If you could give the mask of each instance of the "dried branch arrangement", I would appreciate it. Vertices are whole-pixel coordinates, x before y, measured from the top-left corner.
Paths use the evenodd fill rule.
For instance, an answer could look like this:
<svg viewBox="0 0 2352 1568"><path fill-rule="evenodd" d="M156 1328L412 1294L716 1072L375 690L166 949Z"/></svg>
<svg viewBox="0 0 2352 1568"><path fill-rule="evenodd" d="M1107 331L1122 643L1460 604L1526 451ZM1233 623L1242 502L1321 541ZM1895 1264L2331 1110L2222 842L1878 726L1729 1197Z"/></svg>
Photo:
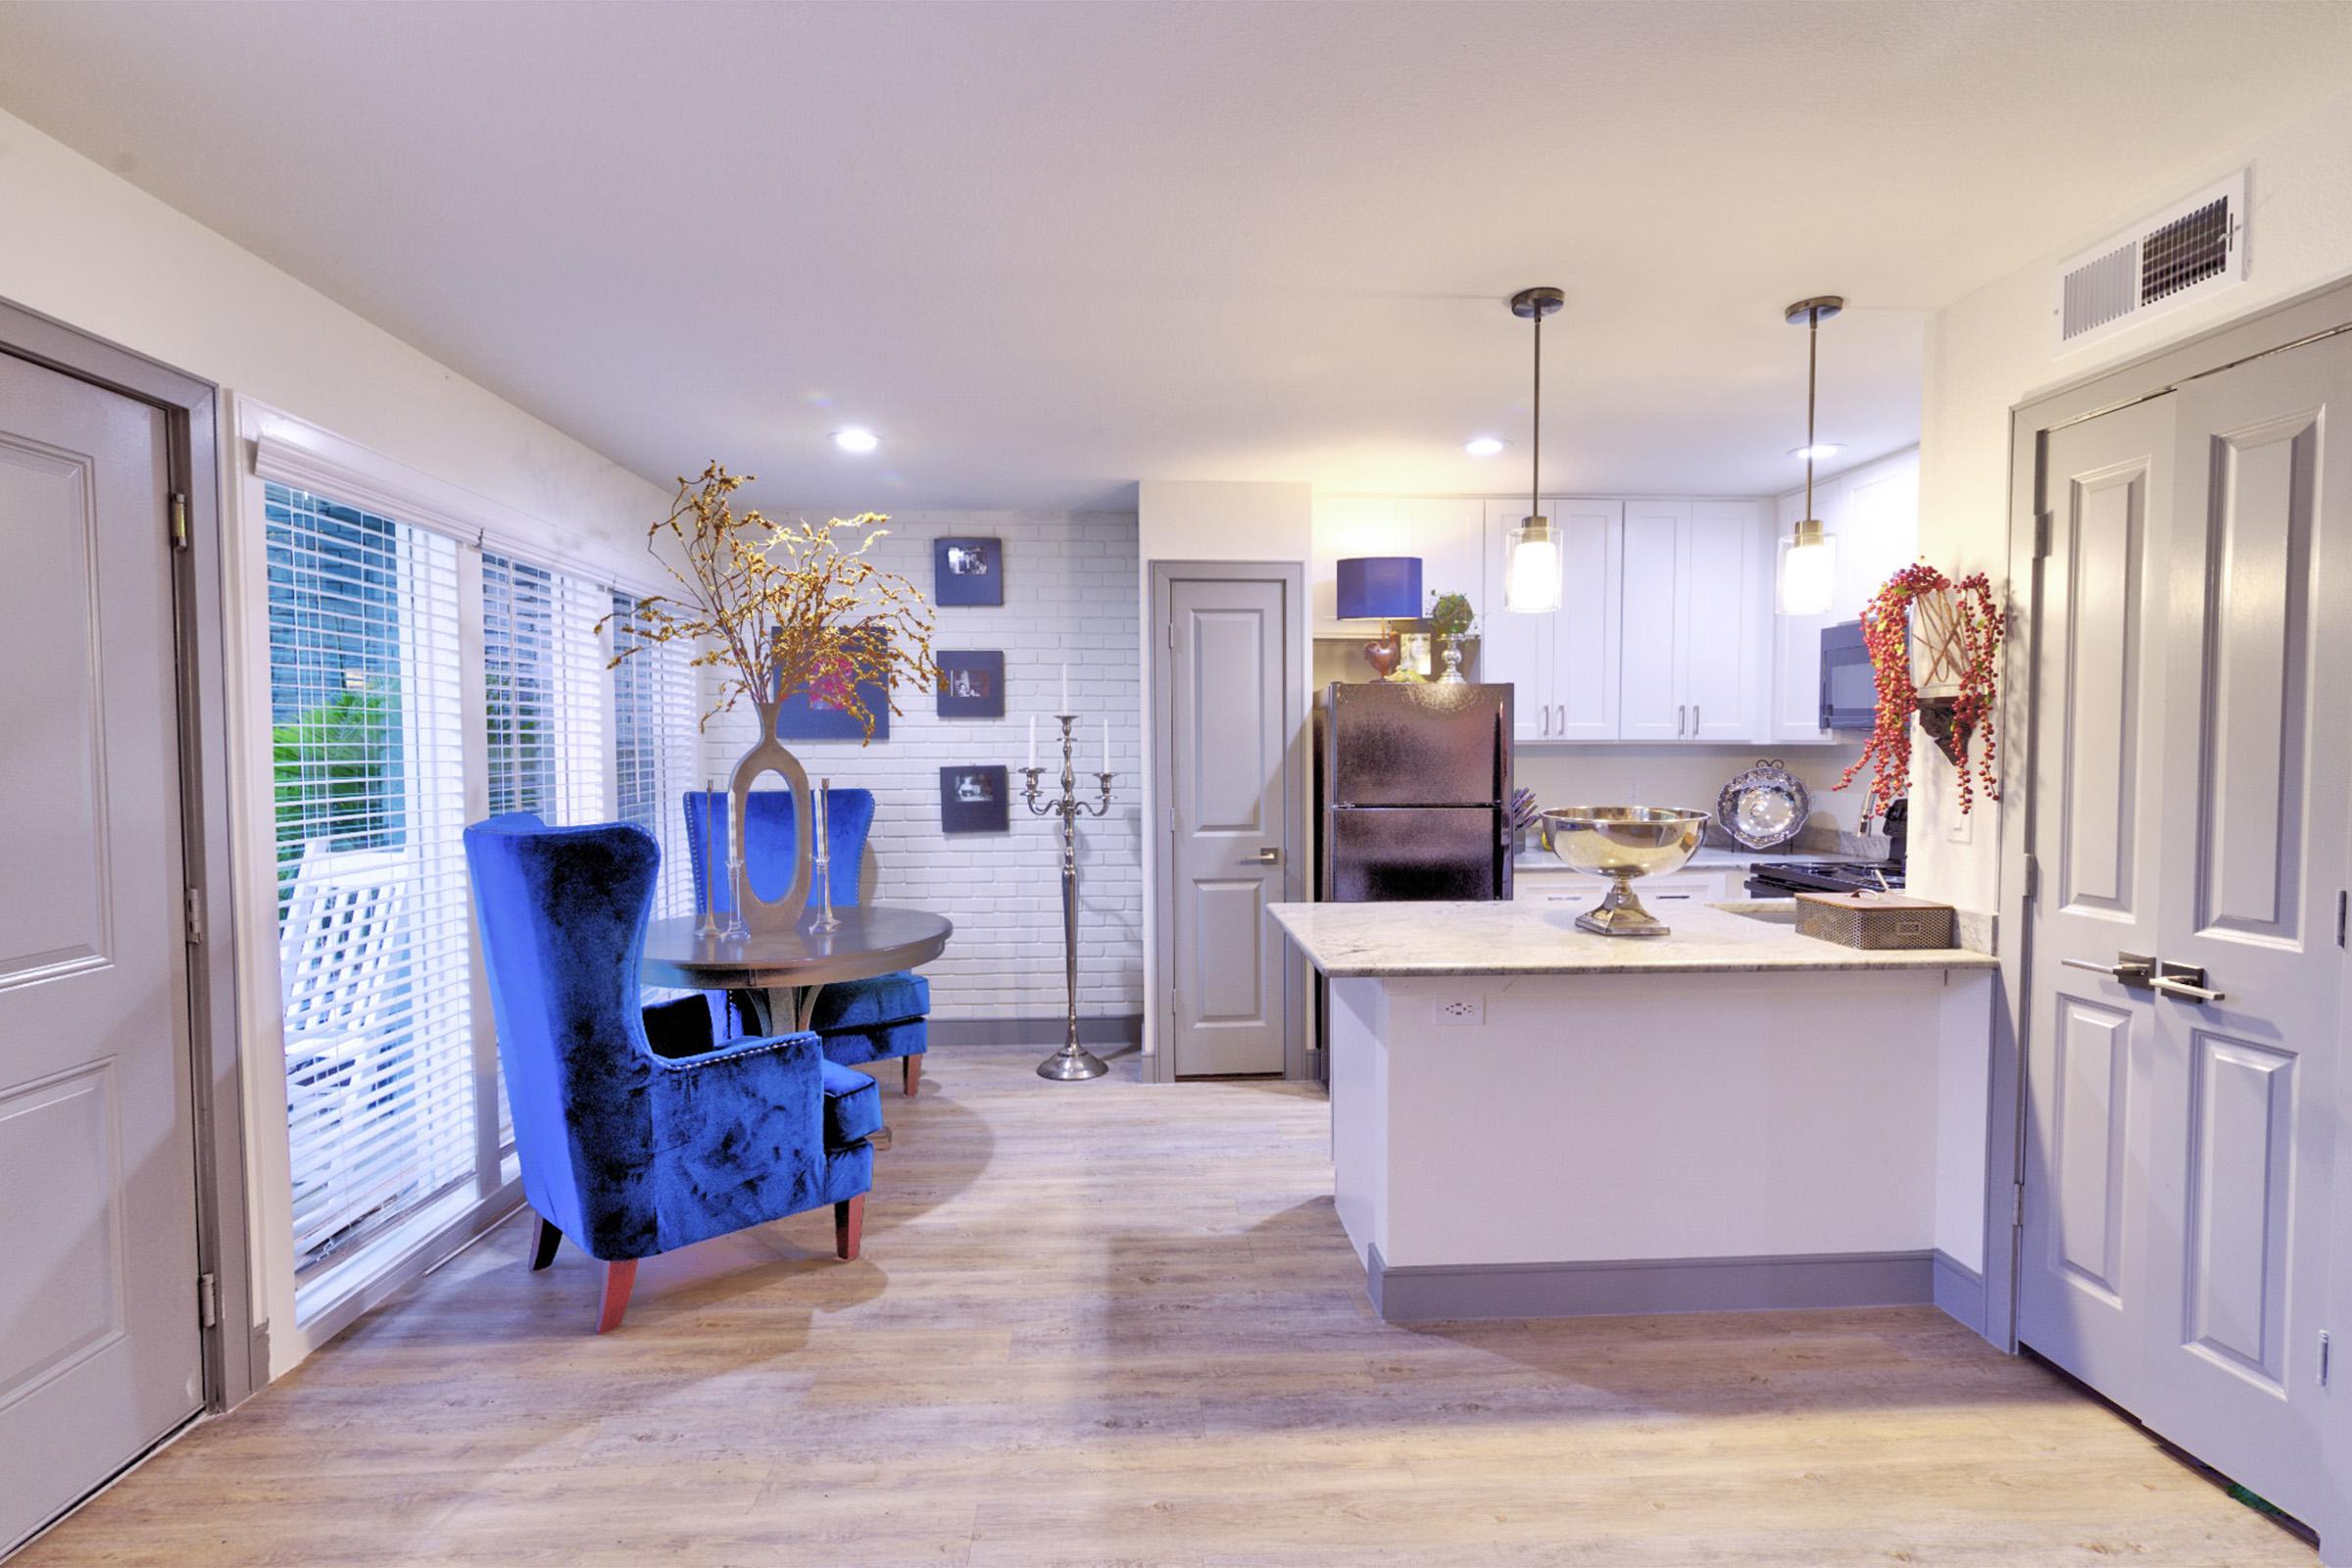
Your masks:
<svg viewBox="0 0 2352 1568"><path fill-rule="evenodd" d="M930 607L911 582L869 562L866 552L887 533L880 513L821 523L776 524L755 509L737 515L728 497L755 476L732 474L714 461L697 478L682 478L670 514L648 529L648 547L685 593L642 599L628 617L638 641L614 655L612 666L645 647L683 641L696 648L691 666L719 668L723 677L704 723L747 696L757 704L776 703L803 692L857 718L869 739L875 719L860 689L880 685L894 714L901 685L927 692L935 673L931 644L934 622ZM655 548L666 532L687 564L682 573ZM855 531L855 547L835 535Z"/></svg>

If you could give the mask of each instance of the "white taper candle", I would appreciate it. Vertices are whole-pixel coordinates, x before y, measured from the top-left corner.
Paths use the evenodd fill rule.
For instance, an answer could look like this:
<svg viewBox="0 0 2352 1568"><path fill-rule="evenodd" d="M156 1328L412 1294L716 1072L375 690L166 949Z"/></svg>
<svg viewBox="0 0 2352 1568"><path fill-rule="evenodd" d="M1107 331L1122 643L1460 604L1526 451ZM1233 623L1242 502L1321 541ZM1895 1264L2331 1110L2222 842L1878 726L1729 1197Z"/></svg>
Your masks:
<svg viewBox="0 0 2352 1568"><path fill-rule="evenodd" d="M1111 771L1110 743L1107 720L1103 719L1101 726L1102 742L1102 772L1106 775Z"/></svg>
<svg viewBox="0 0 2352 1568"><path fill-rule="evenodd" d="M1029 716L1028 727L1027 767L1034 769L1037 765L1037 728L1035 714Z"/></svg>
<svg viewBox="0 0 2352 1568"><path fill-rule="evenodd" d="M1069 666L1065 662L1061 667L1061 692L1058 712L1065 715L1073 713L1070 698L1069 683Z"/></svg>

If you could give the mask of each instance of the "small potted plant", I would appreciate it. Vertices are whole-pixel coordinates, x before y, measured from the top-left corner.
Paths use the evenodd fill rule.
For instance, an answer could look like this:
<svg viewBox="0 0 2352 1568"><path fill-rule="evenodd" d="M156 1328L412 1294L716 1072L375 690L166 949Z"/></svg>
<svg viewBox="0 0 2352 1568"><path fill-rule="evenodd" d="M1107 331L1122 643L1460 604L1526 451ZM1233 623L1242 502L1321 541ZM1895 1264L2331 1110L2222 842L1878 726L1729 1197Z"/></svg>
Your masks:
<svg viewBox="0 0 2352 1568"><path fill-rule="evenodd" d="M1427 617L1433 633L1443 639L1445 670L1437 682L1441 684L1462 684L1466 681L1459 668L1462 657L1461 640L1474 634L1476 615L1467 595L1458 592L1443 593L1433 590Z"/></svg>

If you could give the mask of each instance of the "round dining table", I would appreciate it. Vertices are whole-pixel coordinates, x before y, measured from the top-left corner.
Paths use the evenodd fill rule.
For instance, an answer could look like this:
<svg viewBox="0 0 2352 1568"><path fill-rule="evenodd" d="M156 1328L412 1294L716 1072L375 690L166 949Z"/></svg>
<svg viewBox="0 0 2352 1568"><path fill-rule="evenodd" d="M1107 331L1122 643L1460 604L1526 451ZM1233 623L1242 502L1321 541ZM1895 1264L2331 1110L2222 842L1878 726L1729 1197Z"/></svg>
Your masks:
<svg viewBox="0 0 2352 1568"><path fill-rule="evenodd" d="M818 995L827 983L870 977L921 965L941 956L954 929L950 920L936 913L908 907L875 905L837 909L832 930L815 929L815 916L805 916L788 929L733 937L698 934L698 919L687 915L651 922L641 961L641 979L647 985L703 991L748 991L761 1015L753 1021L760 1034L808 1029Z"/></svg>

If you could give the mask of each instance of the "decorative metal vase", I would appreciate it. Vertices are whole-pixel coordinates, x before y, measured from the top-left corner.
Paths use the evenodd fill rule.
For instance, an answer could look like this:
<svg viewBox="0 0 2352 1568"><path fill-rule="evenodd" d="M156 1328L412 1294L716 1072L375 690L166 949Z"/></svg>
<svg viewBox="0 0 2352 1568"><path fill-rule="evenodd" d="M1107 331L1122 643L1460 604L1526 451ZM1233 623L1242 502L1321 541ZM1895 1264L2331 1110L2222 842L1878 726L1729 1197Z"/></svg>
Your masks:
<svg viewBox="0 0 2352 1568"><path fill-rule="evenodd" d="M778 737L781 703L773 698L754 699L760 724L760 740L737 761L730 782L728 871L736 892L737 918L755 933L790 930L804 914L810 890L812 796L806 768ZM782 898L771 901L760 896L748 875L745 844L748 799L754 780L770 771L783 778L792 793L794 842L792 881Z"/></svg>

